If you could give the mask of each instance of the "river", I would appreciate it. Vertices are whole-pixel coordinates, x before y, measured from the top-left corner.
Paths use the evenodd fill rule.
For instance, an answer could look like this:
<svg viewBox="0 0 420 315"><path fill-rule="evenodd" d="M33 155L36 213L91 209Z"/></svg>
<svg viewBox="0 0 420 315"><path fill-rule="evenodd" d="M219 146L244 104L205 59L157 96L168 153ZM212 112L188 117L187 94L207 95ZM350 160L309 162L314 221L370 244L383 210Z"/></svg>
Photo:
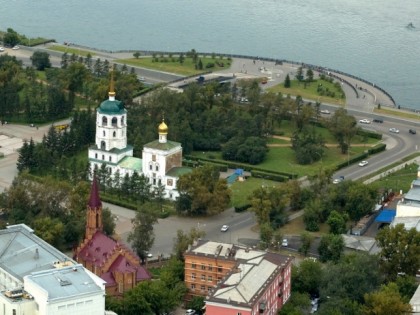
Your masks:
<svg viewBox="0 0 420 315"><path fill-rule="evenodd" d="M68 0L64 1L42 0L0 0L0 29L11 28L30 37L40 36L106 50L147 50L186 51L193 48L198 51L248 55L284 59L308 63L340 70L363 78L380 86L392 95L398 105L420 110L420 85L419 81L420 67L420 0L397 1L391 0L230 0L117 0ZM410 22L415 28L406 28Z"/></svg>

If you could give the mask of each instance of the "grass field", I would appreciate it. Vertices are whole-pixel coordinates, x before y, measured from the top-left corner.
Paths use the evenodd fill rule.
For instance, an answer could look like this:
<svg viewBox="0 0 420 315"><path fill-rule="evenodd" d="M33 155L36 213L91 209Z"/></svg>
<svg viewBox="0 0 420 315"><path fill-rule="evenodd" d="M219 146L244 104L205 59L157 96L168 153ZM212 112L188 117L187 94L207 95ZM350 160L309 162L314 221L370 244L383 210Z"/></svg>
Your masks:
<svg viewBox="0 0 420 315"><path fill-rule="evenodd" d="M405 111L394 109L387 108L381 107L380 109L376 108L374 108L374 113L378 114L382 114L392 116L396 116L396 117L412 119L416 120L420 120L420 113L417 113Z"/></svg>
<svg viewBox="0 0 420 315"><path fill-rule="evenodd" d="M48 48L48 49L59 52L66 53L69 55L75 54L75 55L87 57L89 53L92 57L95 56L95 52L93 51L85 50L77 48L70 47L68 46L54 45L49 47Z"/></svg>
<svg viewBox="0 0 420 315"><path fill-rule="evenodd" d="M195 69L195 65L193 62L192 58L187 58L186 57L182 65L178 60L178 56L155 57L160 61L155 61L155 59L151 57L132 58L128 59L122 59L116 60L120 63L126 64L132 66L140 67L172 73L188 76L197 74L202 73L208 71L216 71L229 68L231 61L225 58L222 59L218 57L214 58L202 56L198 58L201 59L203 64L203 69L201 70ZM206 68L206 64L215 62L215 66L211 68ZM224 65L223 67L218 66L216 63L217 62Z"/></svg>
<svg viewBox="0 0 420 315"><path fill-rule="evenodd" d="M327 103L345 106L345 98L340 98L341 94L344 94L341 89L342 88L338 89L334 84L324 80L318 79L306 84L297 80L291 80L291 88L285 88L283 84L280 84L270 88L267 90L276 93L280 93L284 95L291 95L296 96L300 95L303 99L311 99L318 102L323 103ZM317 91L319 84L322 84L323 88L333 91L336 95L336 97L332 97L320 95Z"/></svg>
<svg viewBox="0 0 420 315"><path fill-rule="evenodd" d="M258 178L250 177L248 179L242 182L237 181L233 183L230 187L231 191L232 191L231 206L239 206L248 203L248 197L251 196L253 191L259 187L274 187L280 185L281 183L269 180L262 179Z"/></svg>

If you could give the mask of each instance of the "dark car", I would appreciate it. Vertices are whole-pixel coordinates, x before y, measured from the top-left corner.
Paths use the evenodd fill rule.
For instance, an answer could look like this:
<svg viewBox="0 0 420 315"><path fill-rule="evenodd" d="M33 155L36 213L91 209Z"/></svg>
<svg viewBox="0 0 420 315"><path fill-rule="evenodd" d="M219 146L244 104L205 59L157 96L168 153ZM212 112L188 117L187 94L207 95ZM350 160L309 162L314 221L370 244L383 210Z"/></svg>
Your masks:
<svg viewBox="0 0 420 315"><path fill-rule="evenodd" d="M412 134L416 134L416 130L414 129L409 129L409 133Z"/></svg>
<svg viewBox="0 0 420 315"><path fill-rule="evenodd" d="M374 121L372 122L379 123L383 123L383 119L376 118L372 120Z"/></svg>

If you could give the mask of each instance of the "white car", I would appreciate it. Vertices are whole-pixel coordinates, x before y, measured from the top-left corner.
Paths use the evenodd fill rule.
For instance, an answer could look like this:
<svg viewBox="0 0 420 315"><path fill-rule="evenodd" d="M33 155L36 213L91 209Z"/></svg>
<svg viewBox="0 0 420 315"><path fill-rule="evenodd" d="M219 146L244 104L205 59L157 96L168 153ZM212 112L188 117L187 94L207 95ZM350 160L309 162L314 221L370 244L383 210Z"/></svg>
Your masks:
<svg viewBox="0 0 420 315"><path fill-rule="evenodd" d="M325 109L324 110L320 110L320 113L325 114L330 114L330 111Z"/></svg>
<svg viewBox="0 0 420 315"><path fill-rule="evenodd" d="M363 119L359 120L359 123L365 124L369 124L372 122L370 120L366 119Z"/></svg>
<svg viewBox="0 0 420 315"><path fill-rule="evenodd" d="M396 128L390 128L389 131L393 133L399 133L399 130Z"/></svg>
<svg viewBox="0 0 420 315"><path fill-rule="evenodd" d="M195 310L189 309L188 309L185 314L186 315L195 315L196 314Z"/></svg>
<svg viewBox="0 0 420 315"><path fill-rule="evenodd" d="M4 48L2 47L0 47L0 52L4 52Z"/></svg>
<svg viewBox="0 0 420 315"><path fill-rule="evenodd" d="M363 167L367 165L368 163L368 161L364 161L366 160L362 161L359 163L360 168L361 167Z"/></svg>
<svg viewBox="0 0 420 315"><path fill-rule="evenodd" d="M222 232L226 232L229 228L229 226L227 225L223 225L221 229Z"/></svg>
<svg viewBox="0 0 420 315"><path fill-rule="evenodd" d="M16 50L20 49L20 47L16 45L12 47L12 50Z"/></svg>
<svg viewBox="0 0 420 315"><path fill-rule="evenodd" d="M288 240L287 239L283 239L282 242L282 247L288 247Z"/></svg>

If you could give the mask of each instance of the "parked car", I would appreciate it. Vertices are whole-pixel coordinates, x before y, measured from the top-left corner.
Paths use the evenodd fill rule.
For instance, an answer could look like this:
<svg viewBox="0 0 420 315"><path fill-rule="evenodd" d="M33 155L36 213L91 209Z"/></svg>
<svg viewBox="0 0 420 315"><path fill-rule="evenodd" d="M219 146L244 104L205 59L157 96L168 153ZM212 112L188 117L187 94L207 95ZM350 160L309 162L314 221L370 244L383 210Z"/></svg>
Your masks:
<svg viewBox="0 0 420 315"><path fill-rule="evenodd" d="M12 50L16 50L20 49L20 47L16 45L12 47Z"/></svg>
<svg viewBox="0 0 420 315"><path fill-rule="evenodd" d="M333 184L337 184L343 181L344 180L344 176L339 176L339 177L333 180Z"/></svg>
<svg viewBox="0 0 420 315"><path fill-rule="evenodd" d="M363 167L367 165L368 163L368 161L364 161L366 160L362 161L359 163L360 168L361 167Z"/></svg>
<svg viewBox="0 0 420 315"><path fill-rule="evenodd" d="M383 119L376 118L372 120L374 121L372 122L379 123L383 123Z"/></svg>
<svg viewBox="0 0 420 315"><path fill-rule="evenodd" d="M320 113L325 114L330 114L330 111L326 109L322 109L324 110L320 110Z"/></svg>
<svg viewBox="0 0 420 315"><path fill-rule="evenodd" d="M188 309L185 314L186 315L195 315L196 314L195 310L191 309Z"/></svg>
<svg viewBox="0 0 420 315"><path fill-rule="evenodd" d="M223 232L225 232L229 229L229 225L224 225L221 227L221 231Z"/></svg>
<svg viewBox="0 0 420 315"><path fill-rule="evenodd" d="M363 119L359 120L359 123L365 124L369 124L372 122L370 120L366 119Z"/></svg>
<svg viewBox="0 0 420 315"><path fill-rule="evenodd" d="M389 131L393 133L399 133L399 130L396 128L390 128Z"/></svg>
<svg viewBox="0 0 420 315"><path fill-rule="evenodd" d="M287 239L283 239L282 242L282 247L288 247L288 240Z"/></svg>
<svg viewBox="0 0 420 315"><path fill-rule="evenodd" d="M412 134L416 134L416 130L414 129L409 129L409 133Z"/></svg>
<svg viewBox="0 0 420 315"><path fill-rule="evenodd" d="M0 47L0 52L4 52L5 51L3 47Z"/></svg>

